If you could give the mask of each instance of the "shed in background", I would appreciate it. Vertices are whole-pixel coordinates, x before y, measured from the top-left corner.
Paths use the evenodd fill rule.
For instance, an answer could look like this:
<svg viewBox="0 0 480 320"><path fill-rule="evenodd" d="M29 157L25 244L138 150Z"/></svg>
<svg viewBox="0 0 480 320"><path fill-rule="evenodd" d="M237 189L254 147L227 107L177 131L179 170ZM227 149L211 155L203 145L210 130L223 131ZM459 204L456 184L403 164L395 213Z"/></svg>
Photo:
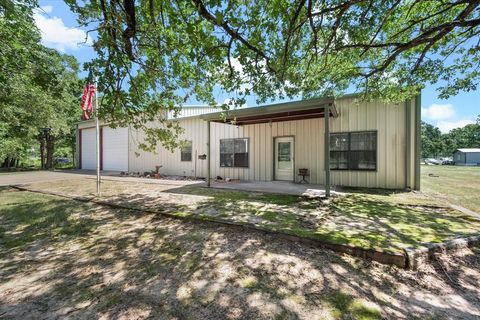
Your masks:
<svg viewBox="0 0 480 320"><path fill-rule="evenodd" d="M457 149L453 154L453 160L455 163L455 165L472 166L480 166L480 148L460 148L462 149Z"/></svg>

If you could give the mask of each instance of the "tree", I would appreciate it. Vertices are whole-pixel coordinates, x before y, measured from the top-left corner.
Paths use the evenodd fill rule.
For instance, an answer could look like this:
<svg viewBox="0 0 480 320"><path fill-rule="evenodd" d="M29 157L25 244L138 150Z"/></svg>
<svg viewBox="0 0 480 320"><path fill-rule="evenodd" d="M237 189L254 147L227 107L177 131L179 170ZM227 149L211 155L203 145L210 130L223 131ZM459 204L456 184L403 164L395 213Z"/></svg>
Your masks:
<svg viewBox="0 0 480 320"><path fill-rule="evenodd" d="M467 125L461 128L456 128L447 133L442 134L438 128L422 121L421 131L422 149L422 158L445 156L451 156L456 149L463 148L480 148L480 115L476 123Z"/></svg>
<svg viewBox="0 0 480 320"><path fill-rule="evenodd" d="M42 128L51 128L51 135L47 145L47 151L48 167L52 166L55 139L73 134L73 124L80 116L78 102L81 91L81 86L77 75L79 68L78 64L73 57L61 54L55 50L47 48L41 45L39 32L31 18L37 2L2 1L0 5L0 38L3 39L0 51L0 158L5 166L10 166L28 153L34 143L40 143L37 139Z"/></svg>
<svg viewBox="0 0 480 320"><path fill-rule="evenodd" d="M442 155L443 149L443 143L442 134L438 128L431 125L422 121L421 126L421 132L422 150L421 154L422 158L426 158L433 157L435 158Z"/></svg>
<svg viewBox="0 0 480 320"><path fill-rule="evenodd" d="M281 97L332 95L340 94L350 87L365 92L365 96L399 100L415 95L426 82L434 83L440 80L449 82L439 93L443 98L463 90L475 90L480 77L477 66L480 58L478 38L480 21L479 12L480 1L386 0L259 0L255 1L237 0L226 1L212 0L172 1L138 0L102 0L87 2L75 0L65 0L78 15L80 23L95 30L98 36L94 46L99 56L90 63L100 73L99 86L104 95L101 116L118 125L129 123L146 130L149 143L161 142L167 147L172 147L180 128L171 122L166 129L148 129L145 123L152 120L164 121L165 111L178 109L188 98L215 106L214 88L239 94L234 103L241 105L247 95L254 93L260 102Z"/></svg>
<svg viewBox="0 0 480 320"><path fill-rule="evenodd" d="M445 145L445 154L452 154L456 149L461 148L480 148L480 124L478 120L476 124L470 124L465 126L461 128L457 128L452 130L448 133L444 135Z"/></svg>

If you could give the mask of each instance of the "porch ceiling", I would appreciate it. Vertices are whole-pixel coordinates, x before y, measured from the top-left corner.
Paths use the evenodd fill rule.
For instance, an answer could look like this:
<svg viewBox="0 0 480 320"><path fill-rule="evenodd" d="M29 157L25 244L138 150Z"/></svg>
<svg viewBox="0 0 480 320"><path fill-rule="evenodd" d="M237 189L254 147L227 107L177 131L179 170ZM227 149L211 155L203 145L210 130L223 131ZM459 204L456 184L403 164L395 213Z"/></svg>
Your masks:
<svg viewBox="0 0 480 320"><path fill-rule="evenodd" d="M334 117L338 117L333 98L323 98L321 99L315 99L299 101L255 107L245 108L214 113L206 114L202 115L201 118L208 121L226 123L237 125L243 125L274 122L300 120L304 119L321 118L325 116L325 109L330 106L330 116Z"/></svg>

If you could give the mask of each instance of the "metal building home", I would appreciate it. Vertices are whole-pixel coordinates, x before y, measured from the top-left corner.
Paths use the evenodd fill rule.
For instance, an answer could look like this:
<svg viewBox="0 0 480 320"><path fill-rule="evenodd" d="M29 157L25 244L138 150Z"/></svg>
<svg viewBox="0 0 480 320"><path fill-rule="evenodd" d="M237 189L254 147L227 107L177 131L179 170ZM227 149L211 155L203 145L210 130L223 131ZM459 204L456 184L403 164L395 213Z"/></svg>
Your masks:
<svg viewBox="0 0 480 320"><path fill-rule="evenodd" d="M322 98L238 109L225 112L214 112L218 109L206 107L185 107L177 118L184 130L180 138L187 141L186 145L172 152L158 145L155 153L145 152L138 147L143 142L144 132L130 128L113 129L102 125L101 148L101 163L103 170L111 170L141 172L154 170L156 165L162 165L161 174L213 178L217 177L255 181L287 181L298 182L304 179L301 173L308 172L306 180L313 184L396 189L412 188L419 189L420 152L420 97L397 103L387 103L380 101L363 101L353 94L338 99ZM84 169L95 169L95 130L93 121L87 121L78 124L79 166Z"/></svg>

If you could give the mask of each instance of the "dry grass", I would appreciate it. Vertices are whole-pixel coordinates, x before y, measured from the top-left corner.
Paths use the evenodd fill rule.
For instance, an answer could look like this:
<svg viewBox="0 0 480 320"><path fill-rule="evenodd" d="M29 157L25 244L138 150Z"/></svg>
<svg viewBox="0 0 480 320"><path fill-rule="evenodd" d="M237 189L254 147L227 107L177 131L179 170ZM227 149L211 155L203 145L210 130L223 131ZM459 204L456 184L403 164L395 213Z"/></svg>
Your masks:
<svg viewBox="0 0 480 320"><path fill-rule="evenodd" d="M480 167L448 166L437 166L421 165L421 184L422 192L444 203L449 203L462 206L475 212L480 213L480 199L479 195L480 185Z"/></svg>
<svg viewBox="0 0 480 320"><path fill-rule="evenodd" d="M427 243L445 241L454 238L478 233L480 229L480 220L450 208L438 205L431 197L417 193L363 190L353 190L346 196L339 196L331 201L286 195L280 195L204 188L192 185L158 184L105 180L102 185L101 200L141 209L148 209L180 216L191 216L206 220L226 221L257 226L300 236L313 238L339 244L347 244L369 249L375 249L393 252L402 252L405 247L420 247ZM32 190L51 191L73 196L86 196L95 197L95 184L93 179L81 179L57 181L31 184L28 188Z"/></svg>
<svg viewBox="0 0 480 320"><path fill-rule="evenodd" d="M33 319L44 318L185 319L378 319L382 318L395 319L478 319L480 315L480 252L465 250L447 258L441 255L439 264L428 265L416 272L385 266L282 240L257 232L232 232L231 228L214 226L200 222L182 222L136 211L118 210L35 193L1 190L0 198L0 318ZM442 267L450 275L445 276Z"/></svg>

